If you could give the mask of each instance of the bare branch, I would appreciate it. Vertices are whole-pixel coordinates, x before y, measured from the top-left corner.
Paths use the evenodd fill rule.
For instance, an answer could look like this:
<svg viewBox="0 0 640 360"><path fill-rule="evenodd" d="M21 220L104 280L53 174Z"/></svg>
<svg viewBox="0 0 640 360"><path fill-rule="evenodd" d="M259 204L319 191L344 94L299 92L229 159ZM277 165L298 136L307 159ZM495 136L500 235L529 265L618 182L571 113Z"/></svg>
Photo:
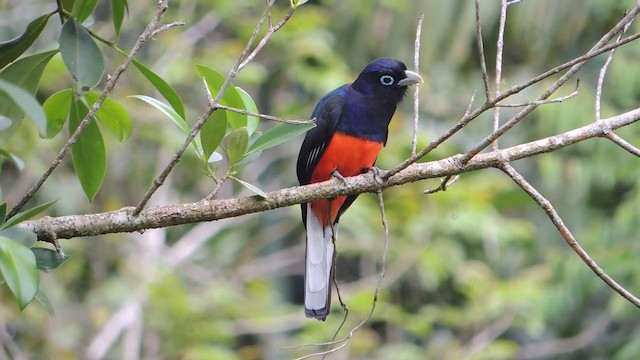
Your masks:
<svg viewBox="0 0 640 360"><path fill-rule="evenodd" d="M495 97L497 98L500 94L500 86L502 79L502 61L504 45L504 34L506 22L507 10L507 0L501 0L501 9L499 21L498 37L496 43L496 47L495 80L494 86L495 88ZM495 107L494 110L493 133L499 130L500 124L500 107ZM498 142L498 137L492 141L492 149L496 151L499 147Z"/></svg>
<svg viewBox="0 0 640 360"><path fill-rule="evenodd" d="M636 156L640 157L640 149L631 144L619 136L612 132L608 133L605 137L621 147L625 150Z"/></svg>
<svg viewBox="0 0 640 360"><path fill-rule="evenodd" d="M484 49L480 19L480 0L475 0L475 7L476 35L480 60L480 64L482 75L485 92L485 101L489 101L491 99L489 82L489 78L487 70L485 54L484 53Z"/></svg>
<svg viewBox="0 0 640 360"><path fill-rule="evenodd" d="M415 155L417 147L417 137L419 117L419 86L414 86L414 111L413 126L412 149L412 155ZM416 29L416 34L414 46L414 67L415 71L419 73L419 64L420 52L421 38L422 26L425 14L421 13L418 19L418 23Z"/></svg>
<svg viewBox="0 0 640 360"><path fill-rule="evenodd" d="M154 37L160 33L170 29L174 27L183 26L185 25L185 22L179 21L178 22L174 22L160 26L151 33L150 38Z"/></svg>
<svg viewBox="0 0 640 360"><path fill-rule="evenodd" d="M499 107L514 108L530 106L531 105L542 105L562 102L572 98L579 94L577 88L578 82L575 89L572 93L565 96L560 97L552 99L534 101L534 102L514 104L497 104L494 106Z"/></svg>
<svg viewBox="0 0 640 360"><path fill-rule="evenodd" d="M498 167L504 172L534 200L544 211L567 243L594 273L606 283L611 288L637 307L640 307L640 300L610 277L588 254L580 245L570 231L564 224L561 218L551 203L543 196L531 185L506 161Z"/></svg>
<svg viewBox="0 0 640 360"><path fill-rule="evenodd" d="M372 174L366 174L345 178L344 182L336 179L304 186L289 188L270 192L267 199L262 199L255 196L187 203L146 209L136 216L132 206L115 211L95 214L51 217L23 222L18 226L31 230L43 241L47 241L53 237L61 239L110 233L143 231L147 229L217 220L270 210L316 200L368 192L374 192L389 187L426 179L443 177L500 165L503 160L512 161L556 150L587 139L597 137L604 137L607 133L640 120L640 108L560 134L524 144L478 155L466 164L461 163L462 154L436 161L414 164L390 177L383 183L378 182Z"/></svg>
<svg viewBox="0 0 640 360"><path fill-rule="evenodd" d="M288 124L292 124L296 125L313 123L315 119L301 120L295 120L287 119L275 116L256 113L251 112L244 110L226 106L225 105L217 104L215 109L221 109L242 114L245 115L258 117L265 120L269 120Z"/></svg>

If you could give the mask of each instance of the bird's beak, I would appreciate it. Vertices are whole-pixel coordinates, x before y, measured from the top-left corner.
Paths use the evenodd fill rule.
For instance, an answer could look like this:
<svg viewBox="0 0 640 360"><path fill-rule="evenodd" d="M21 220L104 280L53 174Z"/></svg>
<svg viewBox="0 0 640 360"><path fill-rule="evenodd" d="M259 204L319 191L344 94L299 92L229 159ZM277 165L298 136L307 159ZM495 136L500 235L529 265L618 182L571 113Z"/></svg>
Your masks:
<svg viewBox="0 0 640 360"><path fill-rule="evenodd" d="M407 86L424 82L421 76L413 71L407 70L405 72L405 78L399 81L397 85L402 86Z"/></svg>

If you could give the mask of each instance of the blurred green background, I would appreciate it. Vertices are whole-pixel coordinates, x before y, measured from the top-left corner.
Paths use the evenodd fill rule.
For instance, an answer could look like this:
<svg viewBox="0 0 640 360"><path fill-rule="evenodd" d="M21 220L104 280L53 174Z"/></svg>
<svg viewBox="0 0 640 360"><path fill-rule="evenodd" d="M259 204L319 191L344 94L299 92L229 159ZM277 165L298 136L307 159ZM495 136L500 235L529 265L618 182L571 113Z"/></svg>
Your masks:
<svg viewBox="0 0 640 360"><path fill-rule="evenodd" d="M426 196L421 192L438 184L435 180L388 189L384 194L390 229L387 273L373 319L355 334L350 344L330 358L339 359L640 359L640 311L612 291L572 252L543 213L509 178L494 169L465 174L448 191ZM302 304L304 236L297 206L217 222L61 241L71 259L54 273L42 275L43 285L57 312L52 318L37 303L20 312L5 286L0 289L0 340L4 353L24 358L75 359L277 359L301 356L324 348L281 348L329 341L344 317L335 297L332 315L323 323L304 318ZM322 94L354 78L363 66L377 57L396 57L412 68L415 28L419 12L424 12L420 72L427 82L421 89L419 145L425 145L462 117L473 91L478 90L476 107L484 96L475 39L474 1L398 0L361 1L311 0L301 8L234 82L252 94L261 112L289 118L307 118ZM639 160L610 142L598 139L513 164L551 201L584 248L619 283L635 294L640 293L640 211ZM109 164L106 181L92 205L87 202L67 160L36 196L38 203L60 197L49 216L94 213L135 205L183 140L181 132L162 114L127 95L158 95L138 73L129 70L111 95L130 111L134 120L132 139L122 144L106 136ZM206 108L206 98L194 66L203 63L225 74L232 67L263 10L264 1L173 0L163 21L186 21L186 26L166 31L145 45L138 57L177 89L186 105L190 124ZM505 42L503 90L586 52L636 2L631 0L525 0L509 8ZM337 264L341 295L351 311L339 338L370 312L384 237L375 195L362 195L342 219ZM578 73L581 94L567 102L543 106L501 139L501 146L510 146L593 123L595 84L605 56L594 59ZM19 174L8 164L3 164L3 194L9 203L15 203L51 161L68 135L42 141L33 125L25 122L6 147L24 159L27 169ZM632 109L640 104L640 45L633 43L618 50L606 78L602 105L604 118ZM301 138L270 150L242 172L240 177L269 191L297 185L294 166ZM189 152L152 200L153 206L200 200L214 185L201 171L199 160ZM0 41L18 36L30 20L55 8L55 1L0 1ZM377 166L388 169L410 155L412 119L410 100L405 101L397 113ZM438 159L466 151L491 132L492 116L486 113L423 160ZM118 46L128 50L155 11L155 1L131 1ZM493 67L500 1L483 0L481 11L489 69ZM41 100L72 83L58 54L46 69L37 98ZM108 1L101 1L87 26L108 40L114 37ZM34 50L56 49L60 22L54 16ZM530 101L554 80L549 79L513 98L510 102ZM117 53L101 45L109 74L122 60ZM629 142L640 144L638 124L618 131ZM249 195L248 191L228 183L218 197ZM277 0L274 19L287 13L289 0ZM573 92L575 81L560 89L558 96ZM515 110L504 109L504 120ZM629 33L640 31L637 21Z"/></svg>

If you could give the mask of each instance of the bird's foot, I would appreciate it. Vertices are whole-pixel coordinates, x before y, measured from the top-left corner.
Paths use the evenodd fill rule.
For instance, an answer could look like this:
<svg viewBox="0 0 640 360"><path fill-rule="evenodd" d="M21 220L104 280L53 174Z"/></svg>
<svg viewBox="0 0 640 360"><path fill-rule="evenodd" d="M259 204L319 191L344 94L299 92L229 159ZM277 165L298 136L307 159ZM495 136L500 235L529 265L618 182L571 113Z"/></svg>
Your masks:
<svg viewBox="0 0 640 360"><path fill-rule="evenodd" d="M374 179L378 184L383 185L384 183L384 181L382 177L382 170L376 167L370 167L367 172L371 173L374 178Z"/></svg>
<svg viewBox="0 0 640 360"><path fill-rule="evenodd" d="M331 175L333 177L339 180L345 185L347 185L346 179L345 178L338 170L334 170Z"/></svg>

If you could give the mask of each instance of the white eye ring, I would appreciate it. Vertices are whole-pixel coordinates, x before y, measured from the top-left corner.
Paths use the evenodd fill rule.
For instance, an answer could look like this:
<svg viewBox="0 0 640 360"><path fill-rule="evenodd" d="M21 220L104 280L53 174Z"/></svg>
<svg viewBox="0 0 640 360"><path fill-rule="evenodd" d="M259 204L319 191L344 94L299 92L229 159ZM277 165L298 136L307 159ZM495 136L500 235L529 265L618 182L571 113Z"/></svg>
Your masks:
<svg viewBox="0 0 640 360"><path fill-rule="evenodd" d="M388 75L384 75L380 77L380 80L381 84L386 86L393 85L393 84L395 80L392 76Z"/></svg>

